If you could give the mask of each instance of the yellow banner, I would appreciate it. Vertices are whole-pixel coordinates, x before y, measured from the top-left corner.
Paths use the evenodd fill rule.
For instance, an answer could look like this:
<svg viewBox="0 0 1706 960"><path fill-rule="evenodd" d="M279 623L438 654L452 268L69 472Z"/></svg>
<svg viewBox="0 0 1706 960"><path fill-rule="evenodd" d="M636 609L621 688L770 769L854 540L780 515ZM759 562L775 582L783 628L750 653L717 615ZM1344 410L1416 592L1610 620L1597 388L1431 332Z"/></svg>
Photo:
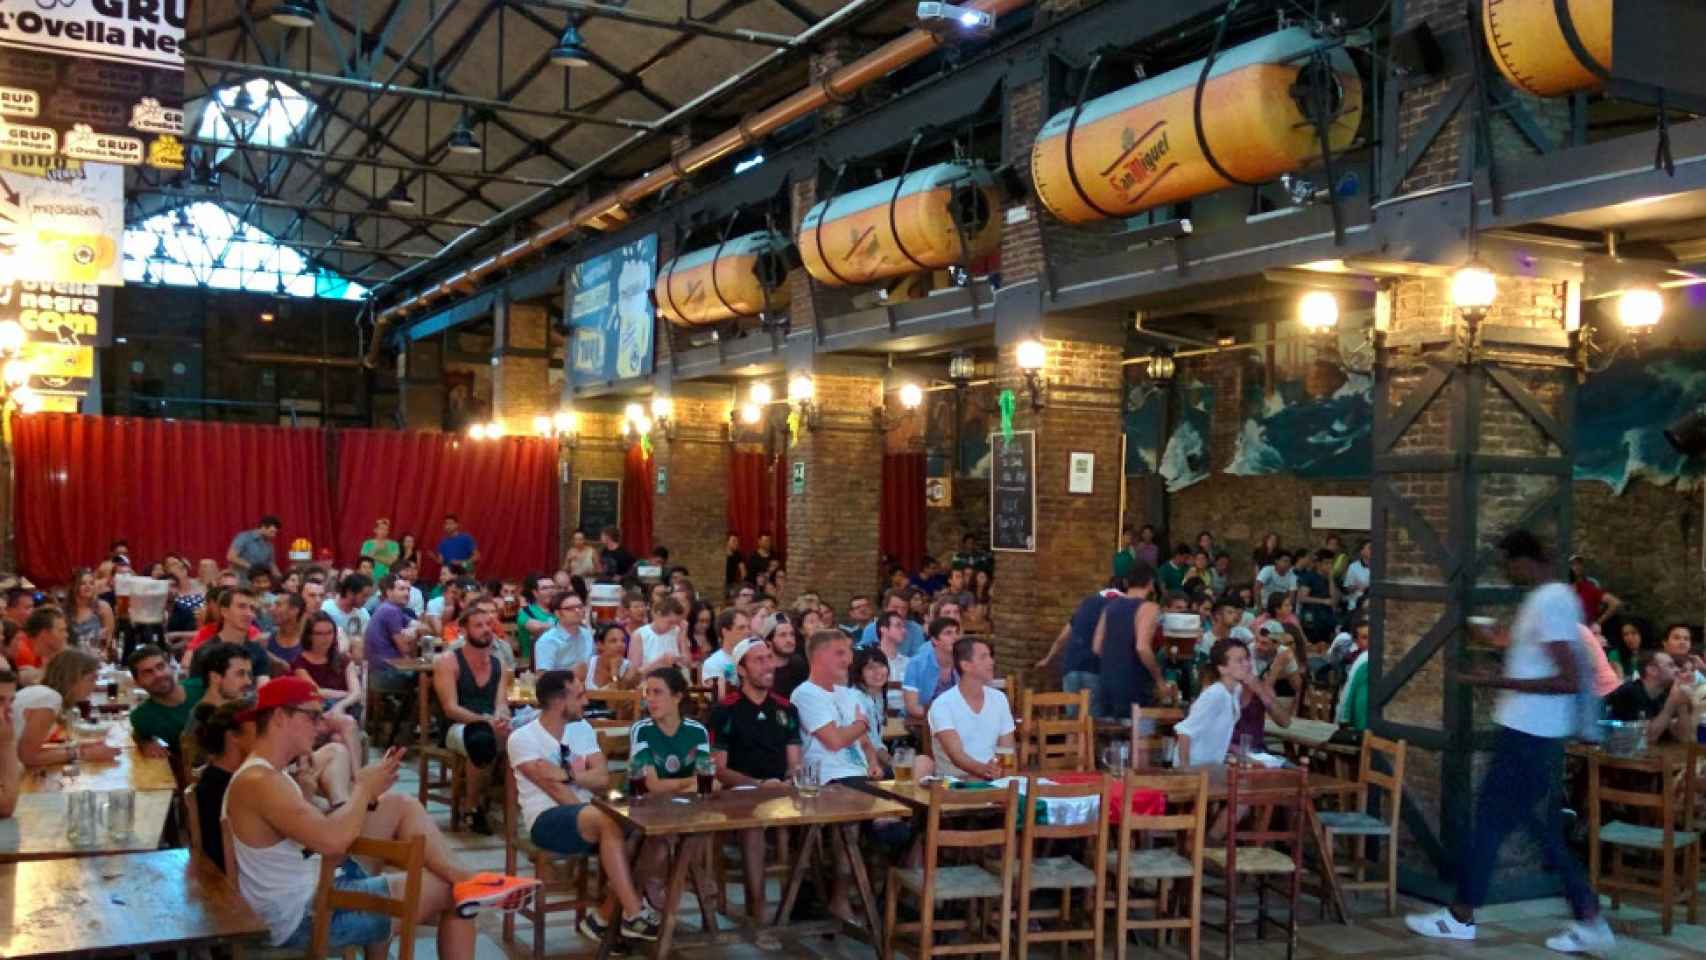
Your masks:
<svg viewBox="0 0 1706 960"><path fill-rule="evenodd" d="M50 389L64 389L74 381L91 379L93 375L93 347L69 345L51 342L27 341L21 356L29 363L32 374L32 381L40 387Z"/></svg>

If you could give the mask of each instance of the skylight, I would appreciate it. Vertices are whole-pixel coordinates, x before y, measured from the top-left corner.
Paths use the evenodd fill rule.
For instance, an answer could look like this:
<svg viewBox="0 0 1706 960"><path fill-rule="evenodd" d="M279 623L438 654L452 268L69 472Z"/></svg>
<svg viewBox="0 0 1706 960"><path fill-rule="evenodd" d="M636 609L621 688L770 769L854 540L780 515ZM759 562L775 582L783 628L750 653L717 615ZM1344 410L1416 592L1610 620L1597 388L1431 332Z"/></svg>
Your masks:
<svg viewBox="0 0 1706 960"><path fill-rule="evenodd" d="M311 265L301 252L248 223L242 223L228 211L214 203L202 201L159 214L126 229L123 242L125 282L129 283L198 286L300 297L357 300L366 298L368 289L327 269Z"/></svg>
<svg viewBox="0 0 1706 960"><path fill-rule="evenodd" d="M247 142L270 146L288 146L293 135L308 118L312 105L300 92L284 83L259 78L217 89L212 94L218 103L209 102L202 112L197 136L209 139L232 142ZM246 108L258 115L252 126L236 114L240 91L247 94ZM229 147L216 150L215 163L221 163L233 152Z"/></svg>

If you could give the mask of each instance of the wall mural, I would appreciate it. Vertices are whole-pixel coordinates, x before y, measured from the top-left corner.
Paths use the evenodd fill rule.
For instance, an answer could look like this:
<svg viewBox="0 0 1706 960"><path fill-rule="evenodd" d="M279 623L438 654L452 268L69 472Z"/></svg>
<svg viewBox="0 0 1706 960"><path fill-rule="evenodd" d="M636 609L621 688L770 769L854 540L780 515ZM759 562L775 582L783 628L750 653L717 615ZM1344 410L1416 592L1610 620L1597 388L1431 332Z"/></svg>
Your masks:
<svg viewBox="0 0 1706 960"><path fill-rule="evenodd" d="M993 384L984 384L960 390L933 390L925 394L925 418L923 442L926 454L926 475L932 477L955 476L971 479L988 479L990 467L990 449L989 436L999 422L997 399Z"/></svg>
<svg viewBox="0 0 1706 960"><path fill-rule="evenodd" d="M1233 457L1225 472L1232 475L1249 476L1288 473L1303 477L1338 478L1369 476L1372 466L1372 375L1345 370L1325 359L1318 359L1302 377L1278 379L1265 389L1258 364L1254 376L1247 376L1242 408L1247 413L1237 438Z"/></svg>
<svg viewBox="0 0 1706 960"><path fill-rule="evenodd" d="M1166 430L1164 397L1167 386L1150 380L1137 364L1128 364L1123 368L1125 383L1123 407L1123 420L1126 443L1125 469L1128 476L1156 472Z"/></svg>
<svg viewBox="0 0 1706 960"><path fill-rule="evenodd" d="M1663 436L1664 428L1685 413L1706 404L1706 351L1673 349L1652 350L1643 355L1620 357L1607 370L1589 375L1577 390L1576 417L1577 452L1573 478L1603 482L1620 495L1637 476L1660 486L1676 483L1689 488L1701 480L1702 464L1688 464Z"/></svg>
<svg viewBox="0 0 1706 960"><path fill-rule="evenodd" d="M1177 396L1181 401L1179 415L1161 457L1158 471L1164 480L1167 492L1177 492L1206 479L1209 474L1209 439L1211 415L1215 399L1213 387L1194 379L1176 385Z"/></svg>

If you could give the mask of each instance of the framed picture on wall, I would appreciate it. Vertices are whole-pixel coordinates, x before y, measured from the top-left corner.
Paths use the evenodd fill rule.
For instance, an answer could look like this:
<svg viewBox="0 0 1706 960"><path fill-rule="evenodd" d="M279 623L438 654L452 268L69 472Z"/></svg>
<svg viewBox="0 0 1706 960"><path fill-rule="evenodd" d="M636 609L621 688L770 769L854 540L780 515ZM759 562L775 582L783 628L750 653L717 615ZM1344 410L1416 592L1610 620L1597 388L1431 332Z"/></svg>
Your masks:
<svg viewBox="0 0 1706 960"><path fill-rule="evenodd" d="M1089 452L1070 452L1069 460L1068 494L1092 494L1094 485L1094 454Z"/></svg>

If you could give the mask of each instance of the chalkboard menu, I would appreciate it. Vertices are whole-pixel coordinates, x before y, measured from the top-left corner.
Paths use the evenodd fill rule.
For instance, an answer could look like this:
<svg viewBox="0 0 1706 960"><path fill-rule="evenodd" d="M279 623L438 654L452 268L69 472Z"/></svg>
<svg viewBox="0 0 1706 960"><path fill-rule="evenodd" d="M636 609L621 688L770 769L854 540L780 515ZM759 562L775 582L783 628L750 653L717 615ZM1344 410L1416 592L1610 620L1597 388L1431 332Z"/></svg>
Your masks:
<svg viewBox="0 0 1706 960"><path fill-rule="evenodd" d="M1035 468L1035 431L1018 431L1009 442L998 433L991 435L992 468L991 473L991 545L994 550L1033 552L1035 548L1036 499Z"/></svg>
<svg viewBox="0 0 1706 960"><path fill-rule="evenodd" d="M596 539L605 527L618 527L620 518L620 480L584 479L579 480L578 499L578 529L590 539Z"/></svg>

